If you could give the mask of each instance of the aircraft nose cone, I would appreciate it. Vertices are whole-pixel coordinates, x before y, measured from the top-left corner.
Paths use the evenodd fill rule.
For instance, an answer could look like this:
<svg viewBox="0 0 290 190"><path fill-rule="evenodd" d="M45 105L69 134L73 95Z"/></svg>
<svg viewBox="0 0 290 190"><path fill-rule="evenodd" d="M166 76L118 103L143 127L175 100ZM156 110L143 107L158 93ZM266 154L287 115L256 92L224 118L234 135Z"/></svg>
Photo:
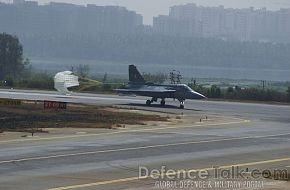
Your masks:
<svg viewBox="0 0 290 190"><path fill-rule="evenodd" d="M192 99L206 99L207 97L199 93L194 91L192 94Z"/></svg>
<svg viewBox="0 0 290 190"><path fill-rule="evenodd" d="M205 95L199 94L198 95L199 99L206 99L208 97L203 96Z"/></svg>

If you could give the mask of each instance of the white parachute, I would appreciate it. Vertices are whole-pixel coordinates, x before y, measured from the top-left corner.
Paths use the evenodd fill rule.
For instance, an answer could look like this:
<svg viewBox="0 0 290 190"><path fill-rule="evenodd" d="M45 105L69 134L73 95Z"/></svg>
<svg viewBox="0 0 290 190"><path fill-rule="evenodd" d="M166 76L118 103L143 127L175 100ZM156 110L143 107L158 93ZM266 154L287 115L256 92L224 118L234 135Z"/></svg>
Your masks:
<svg viewBox="0 0 290 190"><path fill-rule="evenodd" d="M80 85L78 80L78 76L73 75L73 72L69 71L64 71L56 74L54 78L54 87L57 91L62 93L64 94L68 94L72 93L68 90L68 88Z"/></svg>

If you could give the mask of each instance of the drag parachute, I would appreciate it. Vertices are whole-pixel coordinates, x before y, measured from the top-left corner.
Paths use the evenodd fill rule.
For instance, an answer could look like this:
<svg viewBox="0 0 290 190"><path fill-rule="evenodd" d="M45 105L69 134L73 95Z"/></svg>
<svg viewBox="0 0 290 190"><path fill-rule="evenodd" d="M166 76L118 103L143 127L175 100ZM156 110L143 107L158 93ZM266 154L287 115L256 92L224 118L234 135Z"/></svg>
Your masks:
<svg viewBox="0 0 290 190"><path fill-rule="evenodd" d="M65 72L60 72L55 75L54 80L54 88L59 92L66 94L70 93L71 92L67 89L71 87L79 86L79 83L78 76L73 75L73 72L69 71L63 71Z"/></svg>

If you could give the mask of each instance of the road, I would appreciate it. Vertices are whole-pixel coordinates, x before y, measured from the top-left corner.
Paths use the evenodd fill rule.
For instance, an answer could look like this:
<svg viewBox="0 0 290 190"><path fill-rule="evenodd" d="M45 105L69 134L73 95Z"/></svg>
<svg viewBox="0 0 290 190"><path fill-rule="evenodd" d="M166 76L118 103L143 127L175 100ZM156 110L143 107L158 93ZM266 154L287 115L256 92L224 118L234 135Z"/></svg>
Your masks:
<svg viewBox="0 0 290 190"><path fill-rule="evenodd" d="M225 167L233 165L250 168L270 169L277 168L290 168L290 106L280 105L210 101L186 101L186 110L177 109L178 102L168 101L168 105L164 108L157 106L148 107L142 106L146 99L138 97L123 97L112 95L75 94L68 96L58 95L54 92L9 90L0 90L0 98L8 98L36 100L50 100L80 103L129 106L141 109L179 114L187 116L204 115L229 118L238 118L238 120L229 120L197 123L176 127L165 126L153 128L147 126L133 130L129 128L122 131L101 130L99 134L76 135L72 137L44 138L27 139L16 141L0 141L0 189L117 189L154 189L154 180L148 179L138 179L139 165L153 169L160 169L162 165L174 170L183 169L187 170L194 169L208 169L214 166Z"/></svg>

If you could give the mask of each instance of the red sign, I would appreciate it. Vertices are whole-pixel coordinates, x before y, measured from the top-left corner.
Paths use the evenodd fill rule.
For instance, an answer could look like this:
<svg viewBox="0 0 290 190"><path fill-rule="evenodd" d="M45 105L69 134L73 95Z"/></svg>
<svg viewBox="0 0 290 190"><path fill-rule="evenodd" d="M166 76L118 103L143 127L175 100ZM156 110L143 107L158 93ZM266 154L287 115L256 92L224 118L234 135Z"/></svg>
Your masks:
<svg viewBox="0 0 290 190"><path fill-rule="evenodd" d="M67 108L67 104L66 102L62 102L48 101L44 101L44 109L65 109Z"/></svg>

